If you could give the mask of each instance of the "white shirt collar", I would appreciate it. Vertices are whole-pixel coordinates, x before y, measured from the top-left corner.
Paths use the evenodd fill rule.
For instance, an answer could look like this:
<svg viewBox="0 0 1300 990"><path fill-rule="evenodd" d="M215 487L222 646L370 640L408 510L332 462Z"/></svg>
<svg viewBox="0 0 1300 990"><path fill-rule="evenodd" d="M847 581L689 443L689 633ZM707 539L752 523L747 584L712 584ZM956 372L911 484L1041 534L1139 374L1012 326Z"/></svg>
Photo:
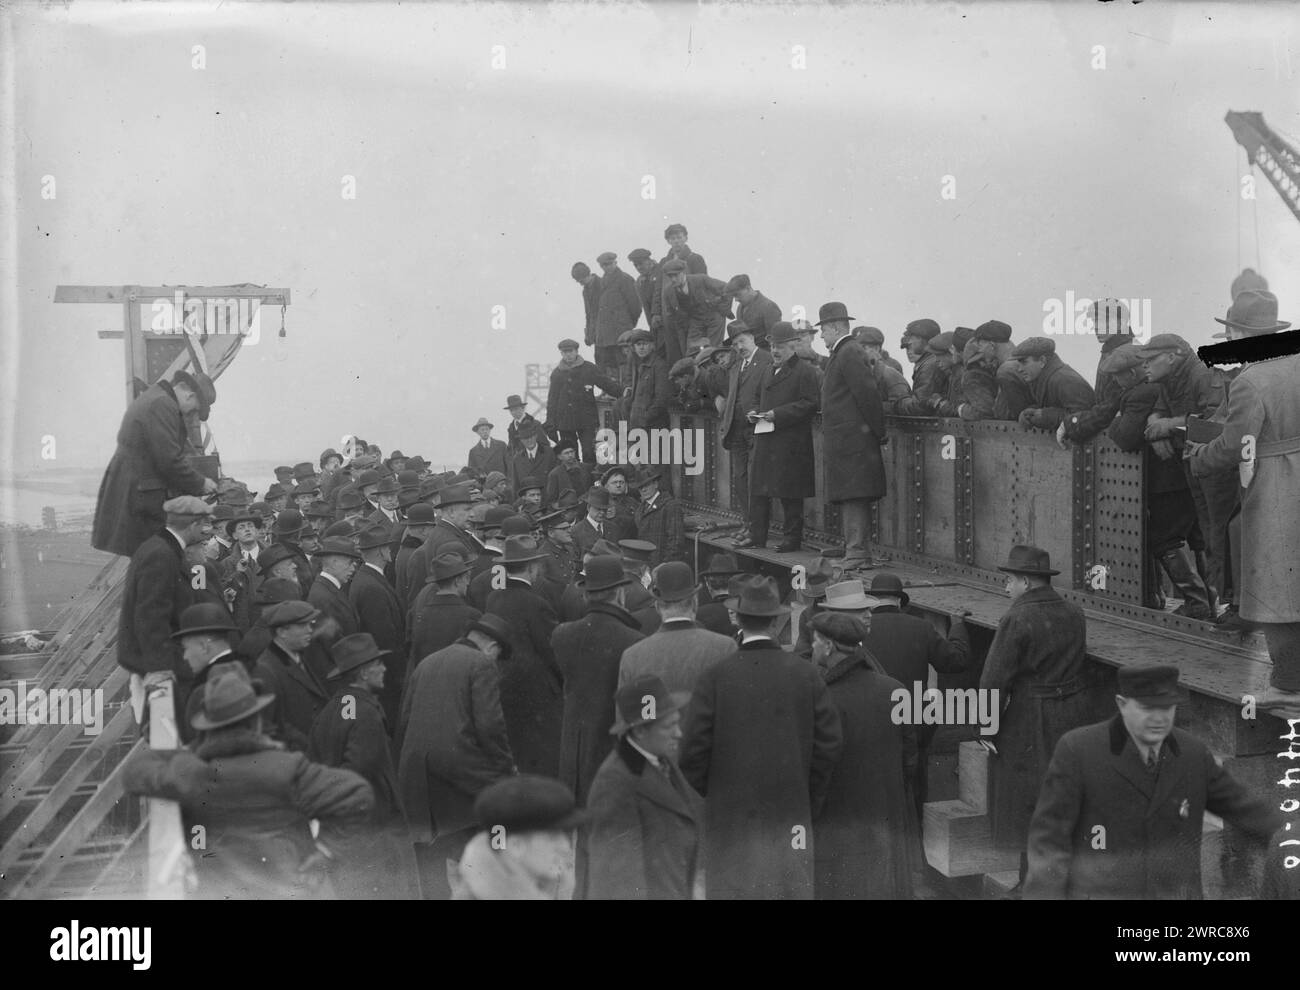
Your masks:
<svg viewBox="0 0 1300 990"><path fill-rule="evenodd" d="M775 642L769 634L760 634L746 633L742 640L742 645L756 641L765 640L771 642Z"/></svg>
<svg viewBox="0 0 1300 990"><path fill-rule="evenodd" d="M661 768L660 757L650 753L637 744L632 738L630 732L625 738L630 746L644 757L647 761L657 769Z"/></svg>
<svg viewBox="0 0 1300 990"><path fill-rule="evenodd" d="M325 579L334 584L337 589L341 590L342 586L341 582L331 574L325 571L322 571L320 576Z"/></svg>
<svg viewBox="0 0 1300 990"><path fill-rule="evenodd" d="M378 566L372 562L366 562L366 566L370 567L382 576L384 572L383 568Z"/></svg>

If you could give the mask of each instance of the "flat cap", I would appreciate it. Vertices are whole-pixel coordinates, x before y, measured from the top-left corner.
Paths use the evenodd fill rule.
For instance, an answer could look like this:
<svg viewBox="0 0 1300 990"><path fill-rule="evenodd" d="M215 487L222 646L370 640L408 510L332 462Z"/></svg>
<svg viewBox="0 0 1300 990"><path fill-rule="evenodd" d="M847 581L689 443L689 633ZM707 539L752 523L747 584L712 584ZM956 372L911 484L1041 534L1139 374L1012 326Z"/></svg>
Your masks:
<svg viewBox="0 0 1300 990"><path fill-rule="evenodd" d="M725 292L729 294L733 294L741 290L752 288L750 278L747 274L739 274L734 276L726 283Z"/></svg>
<svg viewBox="0 0 1300 990"><path fill-rule="evenodd" d="M584 277L591 274L590 267L583 262L575 262L571 269L571 276L576 277Z"/></svg>
<svg viewBox="0 0 1300 990"><path fill-rule="evenodd" d="M695 359L689 358L682 358L675 362L670 371L670 377L674 378L691 374L696 369L697 365Z"/></svg>
<svg viewBox="0 0 1300 990"><path fill-rule="evenodd" d="M1171 333L1156 334L1144 345L1137 348L1138 354L1144 359L1162 353L1170 351L1181 353L1188 353L1191 349L1187 341L1177 334Z"/></svg>
<svg viewBox="0 0 1300 990"><path fill-rule="evenodd" d="M596 259L599 265L618 261L617 260L617 256L615 252L609 251L601 253Z"/></svg>
<svg viewBox="0 0 1300 990"><path fill-rule="evenodd" d="M963 327L957 327L952 332L953 342L953 346L956 347L959 353L964 352L967 343L974 337L975 331L973 328Z"/></svg>
<svg viewBox="0 0 1300 990"><path fill-rule="evenodd" d="M812 630L843 646L858 646L868 635L866 624L856 616L832 611L820 611L812 619L810 623Z"/></svg>
<svg viewBox="0 0 1300 990"><path fill-rule="evenodd" d="M282 602L262 611L261 618L266 627L273 629L283 625L314 620L322 614L308 602L296 600Z"/></svg>
<svg viewBox="0 0 1300 990"><path fill-rule="evenodd" d="M171 515L190 516L194 517L211 516L215 511L213 506L196 496L184 495L167 500L162 507L164 512Z"/></svg>
<svg viewBox="0 0 1300 990"><path fill-rule="evenodd" d="M651 252L647 249L643 248L638 248L629 253L628 260L634 263L650 259L653 257Z"/></svg>
<svg viewBox="0 0 1300 990"><path fill-rule="evenodd" d="M860 326L854 328L853 333L855 339L864 344L876 346L883 346L885 339L883 332L878 328L870 326Z"/></svg>
<svg viewBox="0 0 1300 990"><path fill-rule="evenodd" d="M1103 357L1099 365L1099 372L1105 375L1116 375L1128 370L1141 366L1143 362L1143 357L1138 348L1131 344L1125 344L1116 348Z"/></svg>
<svg viewBox="0 0 1300 990"><path fill-rule="evenodd" d="M663 274L670 275L686 271L687 267L685 263L679 259L673 258L665 263L662 267Z"/></svg>
<svg viewBox="0 0 1300 990"><path fill-rule="evenodd" d="M954 335L950 332L943 332L930 339L928 343L928 350L934 353L941 354L947 354L954 341Z"/></svg>
<svg viewBox="0 0 1300 990"><path fill-rule="evenodd" d="M654 342L654 336L648 331L644 329L637 329L632 331L629 339L630 343L634 344L642 342Z"/></svg>
<svg viewBox="0 0 1300 990"><path fill-rule="evenodd" d="M979 340L987 340L999 343L1005 343L1010 341L1012 333L1011 327L1002 321L992 320L982 324L975 330L974 339Z"/></svg>
<svg viewBox="0 0 1300 990"><path fill-rule="evenodd" d="M1052 339L1045 337L1030 337L1016 346L1011 355L1013 359L1020 359L1030 357L1045 357L1055 353L1055 343Z"/></svg>
<svg viewBox="0 0 1300 990"><path fill-rule="evenodd" d="M545 831L568 831L587 821L587 814L577 809L573 792L562 782L548 777L521 774L502 779L482 790L474 802L474 813L477 820L489 833L496 827L504 828L506 834Z"/></svg>
<svg viewBox="0 0 1300 990"><path fill-rule="evenodd" d="M580 346L578 342L570 338L566 338L557 343L557 348L562 351L568 349L577 350Z"/></svg>
<svg viewBox="0 0 1300 990"><path fill-rule="evenodd" d="M616 344L620 346L630 346L633 332L632 330L628 330L621 333L617 339Z"/></svg>
<svg viewBox="0 0 1300 990"><path fill-rule="evenodd" d="M927 317L909 322L906 326L904 336L910 335L929 340L940 333L940 328L936 321Z"/></svg>

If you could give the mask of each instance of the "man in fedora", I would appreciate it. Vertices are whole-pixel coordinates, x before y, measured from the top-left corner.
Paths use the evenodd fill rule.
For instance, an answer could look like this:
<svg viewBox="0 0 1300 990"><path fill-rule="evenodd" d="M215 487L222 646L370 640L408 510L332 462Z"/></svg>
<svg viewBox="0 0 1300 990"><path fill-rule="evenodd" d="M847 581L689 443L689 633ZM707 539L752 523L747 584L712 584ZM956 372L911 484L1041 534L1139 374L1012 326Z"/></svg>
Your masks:
<svg viewBox="0 0 1300 990"><path fill-rule="evenodd" d="M729 597L728 588L731 577L741 572L735 556L729 553L719 552L712 555L706 568L698 573L702 583L700 594L697 598L698 605L694 619L700 627L730 639L736 633L725 603Z"/></svg>
<svg viewBox="0 0 1300 990"><path fill-rule="evenodd" d="M274 736L291 749L306 751L314 719L329 698L324 676L327 671L311 661L316 623L321 617L320 611L305 601L287 600L264 610L261 619L271 634L271 641L254 662L254 674L276 698L276 705L267 715L267 726Z"/></svg>
<svg viewBox="0 0 1300 990"><path fill-rule="evenodd" d="M201 541L210 530L211 506L196 496L180 496L163 503L165 528L144 540L133 553L123 582L117 644L117 663L130 672L132 706L138 722L143 724L148 688L170 682L180 668L180 652L172 634L179 629L181 616L196 600L195 575L185 561L186 548Z"/></svg>
<svg viewBox="0 0 1300 990"><path fill-rule="evenodd" d="M772 498L781 502L784 537L776 552L791 553L802 548L804 499L816 496L816 476L812 424L821 400L821 381L815 370L799 360L794 350L795 332L788 322L777 322L772 332L772 364L763 369L757 406L749 415L755 429L750 470L750 530L748 539L737 542L737 546L766 547Z"/></svg>
<svg viewBox="0 0 1300 990"><path fill-rule="evenodd" d="M522 443L518 437L518 431L525 426L542 426L526 409L526 405L522 397L516 394L508 395L506 400L507 404L503 409L510 414L510 422L507 428L507 459L512 458L523 450ZM550 445L549 439L544 432L539 442ZM503 475L508 472L502 470Z"/></svg>
<svg viewBox="0 0 1300 990"><path fill-rule="evenodd" d="M849 615L863 621L869 628L872 610L880 604L878 600L866 594L861 580L852 579L829 584L818 607L819 611L830 611Z"/></svg>
<svg viewBox="0 0 1300 990"><path fill-rule="evenodd" d="M470 487L464 483L446 486L440 493L437 520L423 546L412 553L408 565L408 577L407 598L404 604L409 608L422 588L429 569L430 562L448 551L457 551L471 562L484 552L483 544L466 528L473 504Z"/></svg>
<svg viewBox="0 0 1300 990"><path fill-rule="evenodd" d="M203 495L217 492L217 482L200 474L187 459L190 447L184 416L194 411L205 421L216 391L206 374L177 371L170 382L161 381L149 387L131 403L123 417L117 436L117 447L102 480L97 499L91 542L94 548L128 557L165 525L164 502L174 495Z"/></svg>
<svg viewBox="0 0 1300 990"><path fill-rule="evenodd" d="M582 462L591 465L596 463L595 436L598 425L595 390L599 389L607 395L617 397L623 393L618 378L618 355L612 355L613 365L599 367L580 356L577 341L566 338L558 343L561 359L551 372L547 397L545 432L552 440L567 438L579 442ZM522 436L526 424L520 424L520 447L515 457L523 455L525 446Z"/></svg>
<svg viewBox="0 0 1300 990"><path fill-rule="evenodd" d="M739 616L743 639L738 652L704 671L696 685L687 717L680 766L685 777L706 800L707 891L709 899L811 899L813 895L813 821L819 812L842 746L840 718L820 673L808 662L782 649L772 637L789 610L781 604L775 582L769 577L747 583L738 599L728 604Z"/></svg>
<svg viewBox="0 0 1300 990"><path fill-rule="evenodd" d="M426 582L410 610L408 622L410 642L408 672L414 669L423 658L444 648L464 636L471 623L481 615L481 611L467 601L466 595L471 579L471 565L460 555L451 551L435 559Z"/></svg>
<svg viewBox="0 0 1300 990"><path fill-rule="evenodd" d="M662 302L665 332L668 336L665 359L671 363L689 354L692 348L707 345L718 346L722 341L725 324L732 317L732 297L727 291L726 283L703 273L691 273L686 262L674 258L663 261L661 269L664 275Z"/></svg>
<svg viewBox="0 0 1300 990"><path fill-rule="evenodd" d="M1007 574L1006 589L1013 604L1000 621L988 651L980 681L981 691L998 691L997 704L1001 710L1000 727L991 744L993 756L989 765L989 806L992 843L999 848L1021 854L1020 887L1028 870L1025 852L1029 823L1050 756L1062 735L1095 717L1086 688L1086 622L1081 608L1063 598L1051 587L1051 577L1060 573L1052 568L1048 552L1034 546L1018 545L1012 548L1007 562L997 568Z"/></svg>
<svg viewBox="0 0 1300 990"><path fill-rule="evenodd" d="M433 506L424 501L417 501L407 510L403 533L394 562L395 585L399 598L404 604L410 600L408 593L410 589L409 562L412 555L424 544L437 522L437 514Z"/></svg>
<svg viewBox="0 0 1300 990"><path fill-rule="evenodd" d="M540 440L541 431L535 427L528 427L520 429L520 438L523 445L523 451L511 460L509 470L512 486L519 495L523 495L523 484L526 479L536 479L538 484L544 487L546 477L557 464L555 453L551 447L541 445Z"/></svg>
<svg viewBox="0 0 1300 990"><path fill-rule="evenodd" d="M358 616L348 594L347 586L363 560L353 541L340 537L328 537L322 541L316 559L321 563L321 573L314 579L305 600L322 613L326 646L341 637L355 634L360 631Z"/></svg>
<svg viewBox="0 0 1300 990"><path fill-rule="evenodd" d="M758 411L764 374L773 362L770 352L757 348L754 331L743 323L735 322L728 326L728 343L736 353L728 373L726 398L718 420L721 439L728 452L731 475L732 507L740 512L743 520L748 524L750 509L749 482L754 438L755 420L749 415ZM749 546L747 533L737 542Z"/></svg>
<svg viewBox="0 0 1300 990"><path fill-rule="evenodd" d="M193 856L199 898L226 901L256 899L301 900L332 896L325 866L334 856L343 834L366 820L376 800L371 786L357 772L311 763L304 754L285 751L262 733L264 710L274 702L273 694L259 694L240 664L226 663L205 683L202 706L190 723L202 735L190 749L141 751L123 766L126 792L179 801L187 835L204 835L202 851ZM312 822L318 822L319 834L313 839Z"/></svg>
<svg viewBox="0 0 1300 990"><path fill-rule="evenodd" d="M418 662L408 682L396 739L399 787L412 839L423 846L420 857L426 897L447 896L444 860L458 858L475 828L474 800L484 788L517 772L500 699L500 665L510 661L510 629L502 618L488 614L472 621L461 638Z"/></svg>
<svg viewBox="0 0 1300 990"><path fill-rule="evenodd" d="M1186 454L1192 473L1202 480L1235 467L1242 487L1240 517L1240 613L1242 620L1262 628L1273 664L1269 691L1260 703L1285 718L1300 717L1300 573L1294 563L1300 556L1300 525L1295 508L1300 454L1300 405L1295 386L1300 356L1291 354L1247 364L1230 384L1221 434L1206 444L1188 443ZM1286 329L1291 324L1277 320L1277 300L1269 291L1251 290L1240 293L1222 321L1229 338L1240 343L1245 338L1260 338ZM1285 337L1299 336L1294 330Z"/></svg>
<svg viewBox="0 0 1300 990"><path fill-rule="evenodd" d="M662 469L658 467L645 467L632 483L642 499L636 508L635 517L638 540L652 543L655 548L650 559L651 568L665 561L684 559L686 551L684 521L681 503L661 487Z"/></svg>
<svg viewBox="0 0 1300 990"><path fill-rule="evenodd" d="M385 566L389 564L391 555L390 531L382 526L372 526L359 534L358 547L363 561L356 569L347 589L348 600L356 614L359 631L371 636L385 655L386 676L378 694L389 726L396 726L407 656L406 620L404 610L395 590L385 576Z"/></svg>
<svg viewBox="0 0 1300 990"><path fill-rule="evenodd" d="M579 803L584 805L591 782L612 745L608 730L614 721L614 697L619 677L619 666L623 651L643 638L632 615L624 608L627 579L618 556L593 557L585 564L582 584L587 609L581 619L557 625L551 636L551 644L563 682L563 705L559 779L572 789ZM581 857L579 861L579 890L581 890Z"/></svg>
<svg viewBox="0 0 1300 990"><path fill-rule="evenodd" d="M587 490L583 501L586 511L584 518L576 522L571 530L573 554L576 562L580 563L598 541L609 538L607 528L610 497L608 492L605 488L592 487Z"/></svg>
<svg viewBox="0 0 1300 990"><path fill-rule="evenodd" d="M390 531L401 523L400 514L398 510L400 502L400 485L396 477L391 475L383 478L375 488L374 495L376 504L374 510L366 519L370 524L383 526Z"/></svg>
<svg viewBox="0 0 1300 990"><path fill-rule="evenodd" d="M179 628L172 636L180 645L184 676L178 682L176 694L177 711L185 714L177 722L181 743L188 743L193 737L191 722L192 716L201 710L205 683L218 664L237 660L232 651L232 644L238 630L229 613L223 606L209 603L190 605L181 615Z"/></svg>
<svg viewBox="0 0 1300 990"><path fill-rule="evenodd" d="M704 802L685 779L676 763L681 734L682 707L658 677L644 676L626 684L617 692L617 719L608 731L618 742L599 767L587 804L591 817L587 845L589 855L587 895L588 899L684 900L703 899L702 873Z"/></svg>
<svg viewBox="0 0 1300 990"><path fill-rule="evenodd" d="M883 407L875 379L858 344L850 336L851 319L843 302L830 302L820 308L818 325L830 355L823 378L821 399L825 493L826 500L839 505L845 542L844 557L845 571L873 566L870 548L870 504L887 494L884 463L880 448L886 437Z"/></svg>
<svg viewBox="0 0 1300 990"><path fill-rule="evenodd" d="M297 509L287 509L278 514L272 528L270 549L280 545L289 553L294 562L296 576L303 596L306 597L315 578L315 571L301 545L300 540L306 528L304 517Z"/></svg>
<svg viewBox="0 0 1300 990"><path fill-rule="evenodd" d="M820 612L829 587L834 583L839 575L832 560L824 556L818 556L809 564L804 566L801 579L797 582L792 579L792 589L795 595L794 602L803 606L798 615L797 628L792 649L795 654L811 658L812 635L811 630L811 620ZM857 588L862 589L860 580Z"/></svg>
<svg viewBox="0 0 1300 990"><path fill-rule="evenodd" d="M482 791L474 803L474 815L482 828L466 845L457 867L447 869L454 900L570 900L574 890L572 831L587 822L587 814L577 809L572 793L561 783L538 775L524 774L497 782Z"/></svg>
<svg viewBox="0 0 1300 990"><path fill-rule="evenodd" d="M483 477L493 471L505 473L509 470L510 452L507 444L490 436L494 425L484 417L480 417L471 429L479 438L469 451L465 462L478 476Z"/></svg>
<svg viewBox="0 0 1300 990"><path fill-rule="evenodd" d="M232 540L232 549L216 567L222 586L232 592L231 611L235 615L240 628L247 628L248 622L247 616L251 600L259 582L257 561L262 549L260 535L266 522L260 514L247 510L225 520L224 529L228 538Z"/></svg>
<svg viewBox="0 0 1300 990"><path fill-rule="evenodd" d="M1177 706L1189 699L1173 665L1143 665L1119 668L1118 714L1108 720L1069 731L1056 745L1029 829L1029 872L1024 897L1038 899L1200 900L1203 817L1207 810L1262 840L1283 825L1283 815L1241 785L1196 736L1174 727Z"/></svg>
<svg viewBox="0 0 1300 990"><path fill-rule="evenodd" d="M658 622L652 635L626 649L618 666L618 684L622 686L646 675L653 675L664 681L670 691L691 694L705 671L736 653L736 642L728 636L701 627L696 620L698 584L692 576L689 565L675 561L659 565L654 571L650 589Z"/></svg>
<svg viewBox="0 0 1300 990"><path fill-rule="evenodd" d="M489 593L485 611L506 620L510 628L512 660L502 667L501 700L514 753L521 771L555 777L559 772L559 755L563 708L562 680L550 640L558 622L557 613L540 589L546 555L536 539L528 536L508 536L500 563L504 569L505 585Z"/></svg>
<svg viewBox="0 0 1300 990"><path fill-rule="evenodd" d="M326 766L346 768L363 776L374 790L375 802L367 821L339 846L340 864L331 877L340 899L400 899L418 896L416 867L398 794L389 737L390 731L379 697L384 689L389 651L380 648L367 632L339 639L330 650L336 666L327 674L335 687L332 697L315 718L310 735L309 758Z"/></svg>

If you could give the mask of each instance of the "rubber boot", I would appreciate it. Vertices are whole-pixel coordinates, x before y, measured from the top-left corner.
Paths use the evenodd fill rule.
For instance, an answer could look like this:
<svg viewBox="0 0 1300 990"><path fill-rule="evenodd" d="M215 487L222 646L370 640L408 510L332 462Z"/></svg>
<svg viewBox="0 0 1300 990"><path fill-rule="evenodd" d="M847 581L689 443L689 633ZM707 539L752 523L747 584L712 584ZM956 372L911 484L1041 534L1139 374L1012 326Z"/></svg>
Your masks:
<svg viewBox="0 0 1300 990"><path fill-rule="evenodd" d="M1150 594L1145 606L1158 611L1164 611L1167 603L1164 587L1164 574L1159 562L1158 556L1152 554L1149 558L1152 575Z"/></svg>
<svg viewBox="0 0 1300 990"><path fill-rule="evenodd" d="M1213 621L1215 614L1212 610L1210 593L1204 581L1196 571L1192 554L1184 545L1167 551L1160 556L1160 562L1172 580L1178 593L1183 599L1183 604L1173 614L1195 619Z"/></svg>

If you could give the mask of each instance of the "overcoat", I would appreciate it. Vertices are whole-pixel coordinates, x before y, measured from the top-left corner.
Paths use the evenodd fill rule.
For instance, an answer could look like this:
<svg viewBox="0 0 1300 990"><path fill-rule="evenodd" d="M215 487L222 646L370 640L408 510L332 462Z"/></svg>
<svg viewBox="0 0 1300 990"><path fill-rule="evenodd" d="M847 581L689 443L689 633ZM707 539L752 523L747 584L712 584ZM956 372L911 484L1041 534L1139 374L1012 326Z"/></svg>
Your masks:
<svg viewBox="0 0 1300 990"><path fill-rule="evenodd" d="M737 443L741 438L737 435L743 431L752 432L752 427L744 419L746 413L756 405L761 395L761 387L764 375L772 363L771 353L758 348L750 358L749 366L742 371L745 361L736 355L726 373L727 390L718 422L720 435L725 443Z"/></svg>
<svg viewBox="0 0 1300 990"><path fill-rule="evenodd" d="M633 365L633 374L631 404L628 419L630 428L642 429L665 428L669 425L669 406L673 392L666 361L652 351L646 359Z"/></svg>
<svg viewBox="0 0 1300 990"><path fill-rule="evenodd" d="M748 303L736 302L736 319L754 331L756 341L763 341L769 338L774 327L782 318L781 307L760 292Z"/></svg>
<svg viewBox="0 0 1300 990"><path fill-rule="evenodd" d="M425 658L457 641L467 633L470 624L481 616L481 611L468 603L464 598L453 593L438 593L434 584L427 582L424 589L417 597L410 613L410 642L408 670L412 670Z"/></svg>
<svg viewBox="0 0 1300 990"><path fill-rule="evenodd" d="M523 442L519 437L520 427L530 427L535 425L541 429L542 425L531 413L525 412L520 420L516 421L512 419L507 428L507 436L508 456L512 457L523 449ZM538 443L551 446L551 439L544 428L543 432L538 435ZM548 403L556 401L554 397L548 394ZM509 472L503 469L502 473L508 476Z"/></svg>
<svg viewBox="0 0 1300 990"><path fill-rule="evenodd" d="M1054 433L1067 414L1089 409L1096 401L1093 388L1079 374L1056 355L1048 355L1046 364L1039 377L1028 385L1033 404L1042 410L1037 427Z"/></svg>
<svg viewBox="0 0 1300 990"><path fill-rule="evenodd" d="M98 494L91 541L93 548L125 556L132 556L141 544L166 524L162 506L170 495L203 493L203 477L186 459L188 441L185 423L170 383L160 382L148 388L130 404L121 422L117 436L117 446L104 475Z"/></svg>
<svg viewBox="0 0 1300 990"><path fill-rule="evenodd" d="M1201 900L1201 847L1204 812L1208 811L1257 836L1266 837L1283 825L1284 816L1233 778L1199 739L1176 727L1162 744L1157 773L1147 770L1119 714L1109 720L1072 730L1059 741L1045 777L1029 831L1029 870L1023 893L1026 899L1090 899Z"/></svg>
<svg viewBox="0 0 1300 990"><path fill-rule="evenodd" d="M317 715L329 699L329 691L319 676L305 661L297 663L273 640L258 658L254 666L253 676L261 681L267 691L275 695L275 702L267 709L263 719L267 732L292 750L305 752L308 748L313 724Z"/></svg>
<svg viewBox="0 0 1300 990"><path fill-rule="evenodd" d="M394 588L382 574L368 564L363 563L356 571L348 587L349 600L356 612L360 631L371 635L379 649L392 651L382 661L386 672L384 686L379 697L388 726L395 726L407 665L408 645L404 610Z"/></svg>
<svg viewBox="0 0 1300 990"><path fill-rule="evenodd" d="M484 550L483 546L473 534L452 524L446 520L440 519L435 525L422 546L411 554L407 562L405 598L404 603L408 608L420 593L425 584L431 564L439 556L448 552L457 552L468 561L474 562Z"/></svg>
<svg viewBox="0 0 1300 990"><path fill-rule="evenodd" d="M651 555L652 568L666 561L680 561L685 559L685 538L684 519L681 504L668 492L661 489L650 503L643 501L638 504L635 514L637 539L653 543L657 547Z"/></svg>
<svg viewBox="0 0 1300 990"><path fill-rule="evenodd" d="M466 463L476 474L484 476L495 471L509 476L509 463L510 457L507 443L491 437L488 448L484 448L481 441L474 444L468 452ZM539 437L539 446L543 445Z"/></svg>
<svg viewBox="0 0 1300 990"><path fill-rule="evenodd" d="M529 479L534 479L544 488L546 479L551 470L558 464L553 448L543 445L539 441L531 457L525 449L511 460L509 477L515 493L521 493L523 483Z"/></svg>
<svg viewBox="0 0 1300 990"><path fill-rule="evenodd" d="M839 716L822 676L805 660L782 649L766 637L743 644L738 653L702 673L687 714L679 766L689 782L706 800L706 888L709 899L812 899L814 876L813 818L818 815L843 742Z"/></svg>
<svg viewBox="0 0 1300 990"><path fill-rule="evenodd" d="M846 337L837 343L827 363L823 378L821 402L826 499L830 501L883 497L886 493L885 469L880 447L886 436L883 408L875 377L867 365L861 346L851 338Z"/></svg>
<svg viewBox="0 0 1300 990"><path fill-rule="evenodd" d="M583 359L572 367L559 363L552 369L547 398L546 430L572 431L593 430L597 428L598 421L594 390L598 388L608 395L618 397L622 391L620 384L604 374L592 362Z"/></svg>
<svg viewBox="0 0 1300 990"><path fill-rule="evenodd" d="M170 531L164 530L146 539L133 554L123 584L117 648L118 664L128 670L142 675L152 672L174 672L181 659L178 642L169 638L178 628L181 613L194 602L195 594L180 542Z"/></svg>
<svg viewBox="0 0 1300 990"><path fill-rule="evenodd" d="M693 896L703 851L704 803L671 760L660 756L662 769L657 769L623 738L599 766L587 804L592 819L588 837L587 899L689 900Z"/></svg>
<svg viewBox="0 0 1300 990"><path fill-rule="evenodd" d="M763 433L755 432L748 487L752 495L786 498L810 498L816 496L816 479L812 424L821 399L818 375L810 366L793 354L785 363L764 368L758 410L774 412L773 432Z"/></svg>
<svg viewBox="0 0 1300 990"><path fill-rule="evenodd" d="M621 270L614 270L602 276L594 344L598 346L615 346L622 334L636 326L642 311L641 299L638 293L636 280L628 273Z"/></svg>
<svg viewBox="0 0 1300 990"><path fill-rule="evenodd" d="M655 632L627 649L619 665L618 687L643 676L652 675L660 678L669 692L693 694L703 671L736 654L737 646L732 638L708 630L693 622L674 620L666 624L660 624Z"/></svg>
<svg viewBox="0 0 1300 990"><path fill-rule="evenodd" d="M338 622L339 630L336 636L326 641L326 645L331 645L339 639L360 632L359 618L355 608L349 598L347 589L338 587L324 575L315 577L307 596L307 602L322 612L324 616L333 618Z"/></svg>
<svg viewBox="0 0 1300 990"><path fill-rule="evenodd" d="M502 617L510 627L511 656L499 664L501 705L509 733L510 745L520 772L558 777L563 704L562 681L551 644L551 636L558 622L555 611L542 594L518 578L507 578L506 587L492 591L487 600L487 612Z"/></svg>
<svg viewBox="0 0 1300 990"><path fill-rule="evenodd" d="M980 682L981 690L997 690L1001 713L999 730L994 739L998 754L990 760L989 806L993 843L999 847L1023 849L1029 823L1047 765L1062 734L1095 718L1085 678L1086 628L1082 610L1049 587L1032 588L1015 601L999 623L985 660Z"/></svg>
<svg viewBox="0 0 1300 990"><path fill-rule="evenodd" d="M679 352L684 355L687 350L687 341L706 338L711 346L721 346L727 319L731 317L733 297L726 293L726 283L705 274L688 274L686 278L688 290L685 295L679 293L669 279L663 279L662 306L665 332L673 335Z"/></svg>
<svg viewBox="0 0 1300 990"><path fill-rule="evenodd" d="M615 742L609 731L615 720L615 695L618 685L619 665L624 649L643 639L631 615L614 603L598 602L590 605L582 619L557 626L551 636L551 642L563 683L563 713L559 779L573 790L579 805L585 805L587 792L596 773Z"/></svg>

